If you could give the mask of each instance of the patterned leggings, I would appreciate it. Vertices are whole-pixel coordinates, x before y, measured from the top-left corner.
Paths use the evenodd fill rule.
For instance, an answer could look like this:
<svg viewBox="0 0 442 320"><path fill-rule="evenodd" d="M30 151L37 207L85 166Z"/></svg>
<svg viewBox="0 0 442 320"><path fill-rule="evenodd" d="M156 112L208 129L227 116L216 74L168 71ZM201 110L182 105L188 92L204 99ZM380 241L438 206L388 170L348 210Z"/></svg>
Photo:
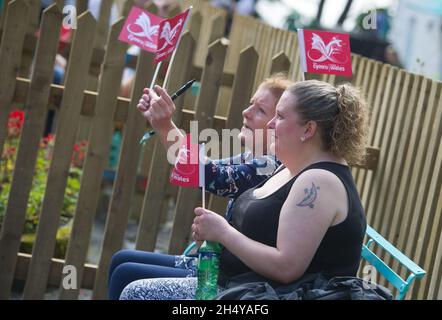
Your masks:
<svg viewBox="0 0 442 320"><path fill-rule="evenodd" d="M120 300L191 300L195 299L195 295L197 284L197 277L189 277L187 278L159 278L138 280L131 283L125 287L120 296Z"/></svg>
<svg viewBox="0 0 442 320"><path fill-rule="evenodd" d="M121 250L112 257L111 265L109 269L109 299L114 300L119 299L121 293L126 286L134 281L142 279L159 278L175 278L196 277L196 258L192 257L171 255L133 250Z"/></svg>

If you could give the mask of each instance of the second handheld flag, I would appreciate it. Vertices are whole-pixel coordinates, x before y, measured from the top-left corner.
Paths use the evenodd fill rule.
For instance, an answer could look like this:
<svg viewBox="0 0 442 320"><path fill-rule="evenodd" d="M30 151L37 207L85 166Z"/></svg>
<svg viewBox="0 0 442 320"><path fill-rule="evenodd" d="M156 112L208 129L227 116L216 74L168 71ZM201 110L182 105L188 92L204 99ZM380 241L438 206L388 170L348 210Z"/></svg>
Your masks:
<svg viewBox="0 0 442 320"><path fill-rule="evenodd" d="M192 187L196 188L200 187L204 188L205 184L204 157L205 154L204 145L192 144L189 133L182 141L174 168L172 170L170 177L170 182L175 185L186 187Z"/></svg>

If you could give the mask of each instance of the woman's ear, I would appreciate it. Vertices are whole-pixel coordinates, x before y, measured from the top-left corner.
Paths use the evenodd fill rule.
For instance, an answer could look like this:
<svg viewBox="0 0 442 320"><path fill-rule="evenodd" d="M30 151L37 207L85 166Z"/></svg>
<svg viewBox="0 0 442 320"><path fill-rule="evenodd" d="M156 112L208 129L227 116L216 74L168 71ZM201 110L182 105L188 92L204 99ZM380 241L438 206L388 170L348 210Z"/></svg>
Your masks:
<svg viewBox="0 0 442 320"><path fill-rule="evenodd" d="M306 123L305 128L304 137L307 139L311 139L315 134L318 128L317 122L312 120L311 120Z"/></svg>

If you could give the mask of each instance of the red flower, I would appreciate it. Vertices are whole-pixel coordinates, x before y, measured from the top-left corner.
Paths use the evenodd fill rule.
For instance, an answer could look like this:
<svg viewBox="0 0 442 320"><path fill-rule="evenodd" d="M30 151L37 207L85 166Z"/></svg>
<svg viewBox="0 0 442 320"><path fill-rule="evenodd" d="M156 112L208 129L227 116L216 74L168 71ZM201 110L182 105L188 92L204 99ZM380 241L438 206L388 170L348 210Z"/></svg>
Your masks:
<svg viewBox="0 0 442 320"><path fill-rule="evenodd" d="M54 135L52 134L48 134L47 136L43 138L43 142L45 143L49 143L49 142L53 141L54 137Z"/></svg>
<svg viewBox="0 0 442 320"><path fill-rule="evenodd" d="M21 126L24 120L24 112L20 110L13 110L9 115L9 119L15 119Z"/></svg>
<svg viewBox="0 0 442 320"><path fill-rule="evenodd" d="M18 125L22 125L22 124L24 120L24 112L19 110L15 110L11 112L9 116L9 119L15 121Z"/></svg>
<svg viewBox="0 0 442 320"><path fill-rule="evenodd" d="M87 147L88 141L81 141L81 142L74 144L73 153L71 159L72 165L79 167L81 167L83 163L85 156L85 151Z"/></svg>
<svg viewBox="0 0 442 320"><path fill-rule="evenodd" d="M19 135L24 122L24 112L20 110L14 110L9 114L7 128L8 126L8 135L11 136L17 136Z"/></svg>

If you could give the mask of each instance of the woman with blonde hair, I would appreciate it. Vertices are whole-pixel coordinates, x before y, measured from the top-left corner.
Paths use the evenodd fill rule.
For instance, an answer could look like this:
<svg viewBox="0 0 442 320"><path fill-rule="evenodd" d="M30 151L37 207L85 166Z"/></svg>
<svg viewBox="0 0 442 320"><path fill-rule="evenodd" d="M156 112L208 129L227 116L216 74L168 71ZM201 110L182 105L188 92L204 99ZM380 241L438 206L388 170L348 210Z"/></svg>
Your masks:
<svg viewBox="0 0 442 320"><path fill-rule="evenodd" d="M274 116L277 102L287 87L292 84L283 74L275 74L262 82L250 100L250 105L242 111L243 124L238 137L245 146L250 146L252 150L247 150L240 154L225 159L215 160L208 159L205 168L205 178L206 190L218 196L230 198L225 215L227 221L231 221L231 211L238 196L245 191L257 185L269 177L281 163L269 151L270 140L267 142L266 125ZM183 256L164 255L136 250L122 250L113 255L109 273L109 298L118 299L123 288L131 282L138 279L164 276L175 277L195 275L195 259ZM167 139L169 133L181 140L184 136L173 121L172 116L175 110L175 106L167 92L157 85L153 90L145 89L137 108L150 123L166 150L177 143ZM255 139L255 135L258 131L263 131L258 135L264 139Z"/></svg>
<svg viewBox="0 0 442 320"><path fill-rule="evenodd" d="M328 278L339 276L355 276L359 266L362 243L366 228L365 214L348 164L360 161L364 155L367 120L366 105L355 88L347 84L336 87L324 82L313 80L295 83L285 91L278 103L275 116L267 126L274 130L275 138L270 147L283 164L269 179L239 196L232 211L232 222L228 222L217 214L203 208L195 208L196 217L192 226L193 237L197 241L207 240L220 243L223 247L218 284L222 290L232 280L248 274L250 279L265 281L275 288L295 283L305 275L319 273ZM164 284L164 279L150 279L133 282L122 291L121 299L152 299L159 297L154 291ZM193 298L196 283L195 279L182 281L167 279L168 285L174 288L174 292L181 290L188 293L187 298ZM173 299L175 295L168 296L164 294L161 299Z"/></svg>

